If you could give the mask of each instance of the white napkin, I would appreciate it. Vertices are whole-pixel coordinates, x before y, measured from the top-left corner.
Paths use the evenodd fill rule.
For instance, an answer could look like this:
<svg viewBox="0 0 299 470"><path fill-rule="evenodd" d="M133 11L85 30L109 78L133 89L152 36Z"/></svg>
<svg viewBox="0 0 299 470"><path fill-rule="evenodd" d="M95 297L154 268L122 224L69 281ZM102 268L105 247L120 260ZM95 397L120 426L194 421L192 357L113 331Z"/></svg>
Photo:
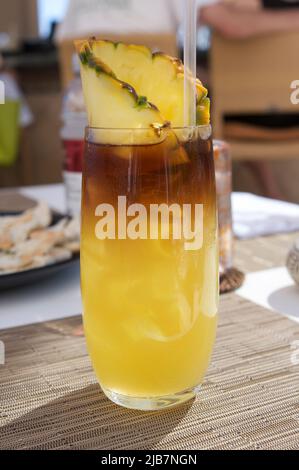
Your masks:
<svg viewBox="0 0 299 470"><path fill-rule="evenodd" d="M232 199L233 223L234 234L239 238L244 239L286 232L299 231L299 205L295 204L266 198L247 193L233 193Z"/></svg>

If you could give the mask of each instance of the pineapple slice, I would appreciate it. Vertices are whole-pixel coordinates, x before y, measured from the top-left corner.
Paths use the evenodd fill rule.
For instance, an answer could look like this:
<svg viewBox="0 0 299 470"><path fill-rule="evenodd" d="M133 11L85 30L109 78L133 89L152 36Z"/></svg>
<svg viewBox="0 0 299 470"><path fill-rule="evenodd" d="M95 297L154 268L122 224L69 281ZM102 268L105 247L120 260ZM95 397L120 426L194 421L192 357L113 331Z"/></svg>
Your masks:
<svg viewBox="0 0 299 470"><path fill-rule="evenodd" d="M88 43L84 43L84 47L77 43L80 52L82 84L87 108L89 127L106 128L104 144L144 144L157 143L163 141L163 130L169 127L169 123L164 120L156 106L152 104L143 96L138 96L136 92L132 86L118 79L110 68L98 58L94 57ZM132 128L142 130L138 134L138 141L131 142L132 137L126 132L120 130ZM108 129L115 129L110 133ZM129 139L127 143L125 139Z"/></svg>
<svg viewBox="0 0 299 470"><path fill-rule="evenodd" d="M90 39L89 41L81 42L81 48L89 47L93 56L103 62L114 72L118 79L130 83L139 94L147 97L149 101L155 104L159 109L162 115L166 120L171 122L172 127L184 127L184 67L181 61L162 53L152 53L151 50L144 46L129 45L103 40ZM210 102L207 96L207 90L198 79L196 79L197 101L197 124L202 125L210 123Z"/></svg>

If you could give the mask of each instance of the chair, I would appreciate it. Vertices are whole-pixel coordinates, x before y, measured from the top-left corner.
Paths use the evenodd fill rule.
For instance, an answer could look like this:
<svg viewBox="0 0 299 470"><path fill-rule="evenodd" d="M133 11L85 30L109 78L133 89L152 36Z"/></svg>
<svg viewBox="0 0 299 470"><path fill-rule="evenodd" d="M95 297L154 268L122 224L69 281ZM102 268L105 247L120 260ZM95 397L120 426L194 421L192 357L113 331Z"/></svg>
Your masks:
<svg viewBox="0 0 299 470"><path fill-rule="evenodd" d="M215 137L219 139L225 138L231 144L233 159L244 160L274 160L299 158L299 104L297 107L291 103L291 84L295 79L299 79L298 70L298 56L299 32L277 34L245 40L232 40L226 39L215 33L212 38L211 59L211 87L213 98L213 108L212 112ZM297 114L298 127L280 130L259 128L253 125L226 123L225 117L235 115L264 115L270 113Z"/></svg>

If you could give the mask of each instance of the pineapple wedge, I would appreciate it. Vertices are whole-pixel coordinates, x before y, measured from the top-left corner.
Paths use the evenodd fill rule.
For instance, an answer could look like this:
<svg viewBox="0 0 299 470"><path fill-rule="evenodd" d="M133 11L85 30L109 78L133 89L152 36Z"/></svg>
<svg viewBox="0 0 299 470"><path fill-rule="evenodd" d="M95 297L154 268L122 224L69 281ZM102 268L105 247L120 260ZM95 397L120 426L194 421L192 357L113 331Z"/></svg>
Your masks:
<svg viewBox="0 0 299 470"><path fill-rule="evenodd" d="M164 119L170 122L172 127L184 127L184 78L185 70L181 61L162 53L152 53L151 50L144 46L129 45L103 40L97 40L93 38L80 44L81 49L89 47L92 55L95 59L105 63L113 72L119 80L129 83L141 96L146 96L148 100L156 105ZM207 90L198 79L196 79L197 101L197 125L209 124L210 120L210 102L207 96Z"/></svg>
<svg viewBox="0 0 299 470"><path fill-rule="evenodd" d="M126 144L125 138L130 138L126 132L121 132L121 129L130 129L128 128L140 129L140 141L133 144L142 143L155 143L163 141L163 129L169 128L169 123L163 119L157 107L149 102L145 97L138 95L133 87L124 81L120 81L109 67L99 59L93 56L88 43L84 43L83 49L81 46L82 42L77 45L81 62L81 71L83 90L87 107L89 126L99 128L107 128L105 144ZM108 132L108 128L114 129L113 133ZM133 143L129 141L128 144Z"/></svg>

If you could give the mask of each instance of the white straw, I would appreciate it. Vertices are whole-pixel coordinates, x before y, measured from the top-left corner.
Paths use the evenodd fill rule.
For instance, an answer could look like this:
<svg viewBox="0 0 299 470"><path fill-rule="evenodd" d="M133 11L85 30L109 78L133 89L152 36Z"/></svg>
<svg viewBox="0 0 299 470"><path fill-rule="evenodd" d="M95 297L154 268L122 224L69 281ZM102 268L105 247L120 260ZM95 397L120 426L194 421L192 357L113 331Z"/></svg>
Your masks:
<svg viewBox="0 0 299 470"><path fill-rule="evenodd" d="M184 95L184 120L185 126L196 126L196 85L195 81L196 75L197 29L197 8L196 0L182 0L185 18L184 25L184 58L185 72Z"/></svg>

